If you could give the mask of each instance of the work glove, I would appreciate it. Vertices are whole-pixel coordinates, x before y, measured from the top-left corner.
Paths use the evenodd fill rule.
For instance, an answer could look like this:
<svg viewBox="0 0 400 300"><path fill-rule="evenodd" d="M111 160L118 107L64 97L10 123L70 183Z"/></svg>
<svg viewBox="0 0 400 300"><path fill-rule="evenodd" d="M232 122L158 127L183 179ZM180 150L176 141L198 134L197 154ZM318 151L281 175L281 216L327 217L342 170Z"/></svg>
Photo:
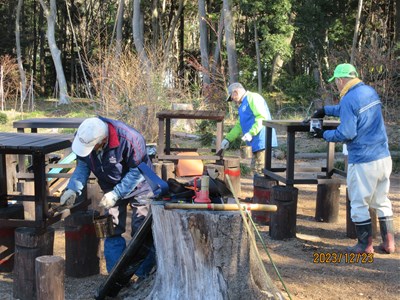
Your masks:
<svg viewBox="0 0 400 300"><path fill-rule="evenodd" d="M324 107L322 107L322 108L315 110L311 118L324 118L326 114L325 113Z"/></svg>
<svg viewBox="0 0 400 300"><path fill-rule="evenodd" d="M229 148L230 143L227 139L223 139L221 143L221 149L225 150Z"/></svg>
<svg viewBox="0 0 400 300"><path fill-rule="evenodd" d="M252 139L253 138L251 134L249 133L245 133L247 134L244 134L242 138L241 137L242 141L246 142L250 142Z"/></svg>
<svg viewBox="0 0 400 300"><path fill-rule="evenodd" d="M117 194L113 191L109 191L111 192L106 193L102 198L99 204L100 207L105 207L103 208L108 209L114 206L119 198Z"/></svg>
<svg viewBox="0 0 400 300"><path fill-rule="evenodd" d="M67 188L61 196L60 199L60 204L63 205L72 206L75 202L77 197L77 193L74 190L68 189Z"/></svg>
<svg viewBox="0 0 400 300"><path fill-rule="evenodd" d="M324 130L316 127L312 127L312 130L313 128L314 132L312 132L313 137L318 138L323 138L323 136Z"/></svg>

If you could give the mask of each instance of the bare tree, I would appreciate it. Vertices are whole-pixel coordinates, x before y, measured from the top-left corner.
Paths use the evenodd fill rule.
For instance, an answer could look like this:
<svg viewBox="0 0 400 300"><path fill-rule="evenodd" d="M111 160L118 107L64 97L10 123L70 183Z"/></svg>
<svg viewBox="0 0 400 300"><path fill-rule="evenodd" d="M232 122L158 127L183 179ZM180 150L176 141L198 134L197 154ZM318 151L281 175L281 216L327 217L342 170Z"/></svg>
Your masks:
<svg viewBox="0 0 400 300"><path fill-rule="evenodd" d="M150 66L150 62L145 51L144 44L143 21L143 15L141 11L140 2L142 1L138 0L134 0L133 5L133 15L132 22L133 38L135 47L138 53L138 55L142 63L145 67L148 70Z"/></svg>
<svg viewBox="0 0 400 300"><path fill-rule="evenodd" d="M59 96L59 104L67 104L70 102L69 97L67 91L67 85L62 64L61 57L61 51L58 49L55 38L55 27L57 11L56 10L56 0L50 0L50 9L43 0L39 0L42 7L45 15L47 19L47 38L55 67L57 76L59 91L60 95Z"/></svg>
<svg viewBox="0 0 400 300"><path fill-rule="evenodd" d="M259 43L258 39L257 22L255 22L254 25L255 46L256 50L257 64L257 69L258 87L258 91L261 95L262 89L262 69L260 55Z"/></svg>
<svg viewBox="0 0 400 300"><path fill-rule="evenodd" d="M201 60L203 80L203 84L210 84L209 69L208 45L208 33L206 19L206 4L204 0L198 0L199 19L200 37L200 46Z"/></svg>
<svg viewBox="0 0 400 300"><path fill-rule="evenodd" d="M237 60L236 45L235 36L233 31L232 10L231 12L232 0L223 0L223 7L224 21L225 33L226 45L228 61L229 79L230 83L237 82L238 80L238 67Z"/></svg>
<svg viewBox="0 0 400 300"><path fill-rule="evenodd" d="M23 0L18 0L18 2L16 12L16 27L15 31L16 43L17 58L19 71L21 80L21 107L26 97L27 92L26 91L26 75L23 67L21 50L20 37L20 24L19 26L21 10L23 2Z"/></svg>
<svg viewBox="0 0 400 300"><path fill-rule="evenodd" d="M122 50L122 29L123 25L124 9L124 1L126 0L120 0L119 2L117 18L116 31L116 53L118 57L121 54Z"/></svg>
<svg viewBox="0 0 400 300"><path fill-rule="evenodd" d="M352 45L351 56L350 63L354 65L354 61L358 37L358 33L360 21L361 13L363 4L363 0L359 0L358 5L358 7L356 21L353 38Z"/></svg>

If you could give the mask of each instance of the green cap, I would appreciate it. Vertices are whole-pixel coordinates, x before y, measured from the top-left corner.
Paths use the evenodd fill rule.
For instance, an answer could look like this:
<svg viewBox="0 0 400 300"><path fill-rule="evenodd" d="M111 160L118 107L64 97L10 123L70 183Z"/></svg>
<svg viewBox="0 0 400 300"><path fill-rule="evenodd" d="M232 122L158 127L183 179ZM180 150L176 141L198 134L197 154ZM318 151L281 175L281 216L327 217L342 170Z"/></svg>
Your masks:
<svg viewBox="0 0 400 300"><path fill-rule="evenodd" d="M354 66L350 64L344 63L345 64L340 64L335 68L333 77L331 77L328 81L328 82L332 82L335 78L354 78L358 77L358 74Z"/></svg>

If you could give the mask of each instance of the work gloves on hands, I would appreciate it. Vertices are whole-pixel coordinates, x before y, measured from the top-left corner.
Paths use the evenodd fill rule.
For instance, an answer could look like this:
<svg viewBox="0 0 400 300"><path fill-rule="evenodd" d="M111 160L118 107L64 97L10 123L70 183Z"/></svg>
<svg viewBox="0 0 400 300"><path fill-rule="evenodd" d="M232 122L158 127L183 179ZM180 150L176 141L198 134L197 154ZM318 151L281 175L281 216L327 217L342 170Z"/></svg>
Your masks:
<svg viewBox="0 0 400 300"><path fill-rule="evenodd" d="M251 134L248 132L245 134L244 134L242 138L241 137L242 141L247 142L251 142L252 138L253 138Z"/></svg>
<svg viewBox="0 0 400 300"><path fill-rule="evenodd" d="M66 189L60 198L60 204L63 205L72 206L75 202L77 197L77 193L73 190L69 189Z"/></svg>
<svg viewBox="0 0 400 300"><path fill-rule="evenodd" d="M314 131L315 132L312 132L313 137L318 138L323 138L323 136L324 130L316 127L312 127Z"/></svg>
<svg viewBox="0 0 400 300"><path fill-rule="evenodd" d="M315 110L311 118L324 118L326 114L325 115L325 111L323 107L322 108Z"/></svg>
<svg viewBox="0 0 400 300"><path fill-rule="evenodd" d="M103 208L108 209L114 206L119 198L119 196L114 191L110 191L103 196L99 204L100 207L105 207Z"/></svg>
<svg viewBox="0 0 400 300"><path fill-rule="evenodd" d="M225 150L229 148L230 143L227 139L223 139L221 143L221 149Z"/></svg>

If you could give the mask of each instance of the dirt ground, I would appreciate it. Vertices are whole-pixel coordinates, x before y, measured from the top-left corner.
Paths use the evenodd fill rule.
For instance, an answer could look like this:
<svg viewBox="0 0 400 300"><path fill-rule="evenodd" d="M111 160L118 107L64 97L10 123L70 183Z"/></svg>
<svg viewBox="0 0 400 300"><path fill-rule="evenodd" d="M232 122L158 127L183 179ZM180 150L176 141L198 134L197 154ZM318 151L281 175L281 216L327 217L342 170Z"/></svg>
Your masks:
<svg viewBox="0 0 400 300"><path fill-rule="evenodd" d="M303 185L295 186L299 189L297 215L297 237L282 241L272 240L269 236L269 227L264 225L257 225L269 252L292 299L399 299L400 287L400 174L393 174L391 180L391 187L389 196L393 205L396 236L396 253L390 255L384 254L377 247L381 240L379 232L374 239L375 254L371 260L362 262L348 261L343 260L339 263L320 263L314 261L315 257L321 253L344 253L347 246L354 245L355 239L346 238L346 210L345 185L341 186L340 197L339 222L333 223L315 222L315 214L317 187L313 185ZM103 256L101 256L101 273L97 275L85 278L76 278L66 277L65 286L65 299L69 300L84 299L92 299L97 289L105 279L107 275ZM154 274L137 287L133 284L129 287L122 290L116 299L145 299L152 287ZM260 252L268 273L285 298L289 298L262 245L258 242ZM13 284L12 273L0 273L0 299L14 299L12 290ZM54 255L65 257L64 229L60 226L56 231L56 236L54 248ZM242 191L240 199L253 196L252 176L242 177ZM314 158L314 159L295 161L300 165L306 166L324 164L324 159ZM283 163L283 161L274 160L278 163Z"/></svg>

